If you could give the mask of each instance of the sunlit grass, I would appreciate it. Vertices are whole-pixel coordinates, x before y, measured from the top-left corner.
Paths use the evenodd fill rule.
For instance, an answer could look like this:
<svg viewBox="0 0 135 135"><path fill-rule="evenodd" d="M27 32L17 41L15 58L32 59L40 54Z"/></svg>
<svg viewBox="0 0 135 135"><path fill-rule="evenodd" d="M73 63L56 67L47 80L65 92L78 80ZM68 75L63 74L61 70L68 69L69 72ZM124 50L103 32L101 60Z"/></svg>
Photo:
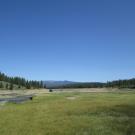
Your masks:
<svg viewBox="0 0 135 135"><path fill-rule="evenodd" d="M135 133L135 92L124 93L119 93L51 93L48 95L44 95L36 98L32 101L27 102L22 104L7 104L0 108L0 135L134 135ZM71 99L67 97L75 97Z"/></svg>

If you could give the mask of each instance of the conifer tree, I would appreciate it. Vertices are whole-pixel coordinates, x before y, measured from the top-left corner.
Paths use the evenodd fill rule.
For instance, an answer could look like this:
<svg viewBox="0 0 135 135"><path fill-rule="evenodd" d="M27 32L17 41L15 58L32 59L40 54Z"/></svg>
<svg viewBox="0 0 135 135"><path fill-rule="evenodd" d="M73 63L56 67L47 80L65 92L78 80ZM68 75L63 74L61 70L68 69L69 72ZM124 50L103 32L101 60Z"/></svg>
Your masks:
<svg viewBox="0 0 135 135"><path fill-rule="evenodd" d="M9 87L8 82L6 85L6 89L10 88Z"/></svg>
<svg viewBox="0 0 135 135"><path fill-rule="evenodd" d="M2 81L0 84L0 88L4 88Z"/></svg>
<svg viewBox="0 0 135 135"><path fill-rule="evenodd" d="M11 82L9 89L12 90L13 90L14 87L12 83Z"/></svg>

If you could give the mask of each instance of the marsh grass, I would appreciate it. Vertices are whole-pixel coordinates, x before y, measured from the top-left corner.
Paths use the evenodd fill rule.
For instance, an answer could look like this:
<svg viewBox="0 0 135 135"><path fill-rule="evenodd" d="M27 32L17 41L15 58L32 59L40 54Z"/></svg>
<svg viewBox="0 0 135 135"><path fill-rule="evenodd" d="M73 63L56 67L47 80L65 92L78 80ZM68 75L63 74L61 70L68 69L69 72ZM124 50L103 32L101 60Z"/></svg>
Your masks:
<svg viewBox="0 0 135 135"><path fill-rule="evenodd" d="M40 96L33 99L35 100L20 104L7 104L0 109L0 135L135 135L135 92L105 93L74 93L51 93L48 95ZM68 100L67 97L78 97L74 100Z"/></svg>

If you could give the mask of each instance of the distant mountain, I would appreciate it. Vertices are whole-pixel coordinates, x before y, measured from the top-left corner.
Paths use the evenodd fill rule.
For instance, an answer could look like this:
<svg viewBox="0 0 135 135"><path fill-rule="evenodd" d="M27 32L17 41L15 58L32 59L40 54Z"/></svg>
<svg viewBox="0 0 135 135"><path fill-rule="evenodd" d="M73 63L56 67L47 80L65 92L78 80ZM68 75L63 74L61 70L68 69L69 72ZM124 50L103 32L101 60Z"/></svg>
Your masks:
<svg viewBox="0 0 135 135"><path fill-rule="evenodd" d="M54 81L52 80L48 81L49 80L43 82L46 86L48 88L53 88L67 85L72 84L76 84L78 82L66 81Z"/></svg>

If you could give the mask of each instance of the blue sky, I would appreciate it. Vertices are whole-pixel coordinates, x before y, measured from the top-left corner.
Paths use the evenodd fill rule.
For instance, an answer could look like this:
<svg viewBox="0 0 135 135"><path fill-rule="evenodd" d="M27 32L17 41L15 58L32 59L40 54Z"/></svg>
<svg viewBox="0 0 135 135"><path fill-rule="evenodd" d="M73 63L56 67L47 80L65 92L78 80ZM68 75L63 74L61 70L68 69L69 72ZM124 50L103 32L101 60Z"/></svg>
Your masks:
<svg viewBox="0 0 135 135"><path fill-rule="evenodd" d="M18 75L29 79L40 80L60 80L83 81L105 81L109 80L131 78L135 77L135 7L135 0L56 0L0 0L0 71L4 72L9 75Z"/></svg>

